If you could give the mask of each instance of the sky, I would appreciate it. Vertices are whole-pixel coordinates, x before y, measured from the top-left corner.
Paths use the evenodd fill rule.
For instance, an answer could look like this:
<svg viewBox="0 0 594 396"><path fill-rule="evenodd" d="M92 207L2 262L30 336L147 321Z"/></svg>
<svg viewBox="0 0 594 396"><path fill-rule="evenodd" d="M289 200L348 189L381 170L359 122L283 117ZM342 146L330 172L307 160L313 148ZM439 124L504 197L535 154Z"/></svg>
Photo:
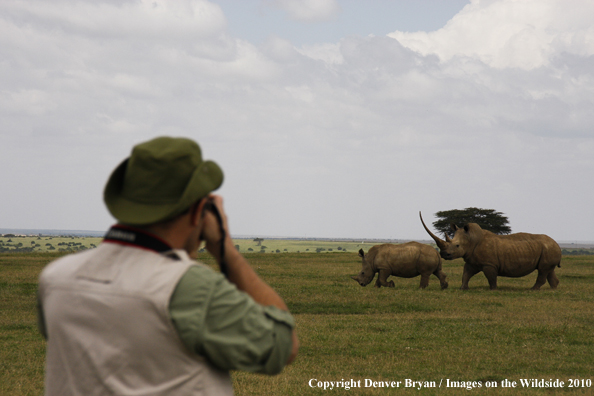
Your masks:
<svg viewBox="0 0 594 396"><path fill-rule="evenodd" d="M407 1L303 0L133 0L58 0L50 2L5 0L0 3L0 228L88 230L104 230L115 223L102 201L103 188L112 170L129 155L134 145L158 136L187 136L200 143L204 157L220 164L226 176L221 193L233 236L348 238L429 239L419 220L420 211L428 225L436 220L435 212L470 207L494 209L506 215L513 232L543 233L563 242L594 241L594 2L587 0L432 0Z"/></svg>

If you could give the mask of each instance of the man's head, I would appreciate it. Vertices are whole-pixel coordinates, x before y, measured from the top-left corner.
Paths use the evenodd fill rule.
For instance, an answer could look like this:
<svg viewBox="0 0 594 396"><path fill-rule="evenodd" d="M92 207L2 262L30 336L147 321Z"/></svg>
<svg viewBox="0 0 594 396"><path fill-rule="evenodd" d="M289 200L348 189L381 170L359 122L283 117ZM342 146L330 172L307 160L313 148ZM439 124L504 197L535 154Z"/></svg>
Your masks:
<svg viewBox="0 0 594 396"><path fill-rule="evenodd" d="M211 161L203 161L200 148L193 140L182 138L159 137L135 146L129 158L125 159L111 174L104 191L104 200L110 213L121 223L135 225L147 225L162 222L175 217L187 210L190 206L221 186L223 179L223 172L217 164Z"/></svg>

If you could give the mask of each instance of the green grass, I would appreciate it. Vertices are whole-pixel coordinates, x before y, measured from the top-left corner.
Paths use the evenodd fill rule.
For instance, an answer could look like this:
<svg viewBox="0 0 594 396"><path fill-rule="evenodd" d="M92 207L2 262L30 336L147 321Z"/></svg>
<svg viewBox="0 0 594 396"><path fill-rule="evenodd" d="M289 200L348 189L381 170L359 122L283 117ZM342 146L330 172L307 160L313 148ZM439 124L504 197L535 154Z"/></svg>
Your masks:
<svg viewBox="0 0 594 396"><path fill-rule="evenodd" d="M306 253L325 252L323 253L342 252L356 252L362 248L366 251L377 243L370 241L343 240L339 241L325 240L302 240L264 239L260 246L251 239L234 239L234 243L239 247L240 252L245 253L259 253L263 247L266 253L293 253L297 252Z"/></svg>
<svg viewBox="0 0 594 396"><path fill-rule="evenodd" d="M396 288L362 287L349 278L360 270L361 263L354 249L345 253L296 254L248 254L247 258L259 274L279 292L295 315L301 346L298 358L278 376L273 377L244 373L232 373L236 395L293 395L334 393L356 395L380 394L459 395L463 393L505 395L559 394L590 395L593 388L567 388L568 379L594 379L594 281L594 256L563 256L562 268L556 269L561 284L555 292L546 285L538 292L530 291L536 277L535 273L523 278L498 278L499 290L491 291L482 272L471 279L468 292L460 290L463 261L459 260L443 263L451 288L441 291L436 277L432 276L428 289L418 290L420 278L393 278ZM38 274L45 264L59 255L46 253L16 254L0 253L0 395L38 395L42 393L44 341L36 332L35 293ZM312 378L318 381L366 381L401 381L399 389L375 387L325 390L307 385ZM522 388L519 379L560 379L567 385L561 389ZM415 389L404 388L406 379L439 383L443 380L442 388ZM471 391L464 388L445 388L445 380L479 382L484 386ZM518 381L517 388L501 388L501 380ZM485 390L486 381L496 381L499 387ZM206 254L200 259L212 266L216 265Z"/></svg>

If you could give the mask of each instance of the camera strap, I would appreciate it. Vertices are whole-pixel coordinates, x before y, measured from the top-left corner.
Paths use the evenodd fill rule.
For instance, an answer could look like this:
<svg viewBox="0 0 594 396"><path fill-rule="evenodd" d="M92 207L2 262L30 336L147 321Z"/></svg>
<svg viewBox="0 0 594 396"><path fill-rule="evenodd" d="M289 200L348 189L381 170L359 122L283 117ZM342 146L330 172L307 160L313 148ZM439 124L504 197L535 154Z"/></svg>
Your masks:
<svg viewBox="0 0 594 396"><path fill-rule="evenodd" d="M220 254L219 267L221 272L228 278L227 264L225 258L225 249L224 242L226 238L226 233L223 224L223 220L221 215L216 205L211 202L207 202L205 205L204 210L208 210L214 215L218 222L221 236L220 243L219 241L220 247Z"/></svg>
<svg viewBox="0 0 594 396"><path fill-rule="evenodd" d="M115 243L142 248L160 253L163 253L172 250L172 247L167 243L158 237L154 235L132 227L116 224L109 229L105 236L103 241L106 242Z"/></svg>

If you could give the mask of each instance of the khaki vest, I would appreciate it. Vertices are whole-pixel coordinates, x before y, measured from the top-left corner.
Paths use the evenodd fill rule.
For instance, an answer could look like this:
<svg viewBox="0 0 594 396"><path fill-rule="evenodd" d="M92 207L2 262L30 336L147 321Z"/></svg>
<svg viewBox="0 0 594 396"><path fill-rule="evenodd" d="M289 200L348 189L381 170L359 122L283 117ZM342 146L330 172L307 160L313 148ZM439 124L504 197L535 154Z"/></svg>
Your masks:
<svg viewBox="0 0 594 396"><path fill-rule="evenodd" d="M193 263L184 251L174 251L181 260L175 260L153 251L111 243L102 243L98 248L61 258L47 266L41 274L39 290L48 336L45 385L46 395L64 396L69 395L152 395L233 395L230 373L215 368L202 358L185 347L172 323L168 308L171 295L180 279Z"/></svg>

